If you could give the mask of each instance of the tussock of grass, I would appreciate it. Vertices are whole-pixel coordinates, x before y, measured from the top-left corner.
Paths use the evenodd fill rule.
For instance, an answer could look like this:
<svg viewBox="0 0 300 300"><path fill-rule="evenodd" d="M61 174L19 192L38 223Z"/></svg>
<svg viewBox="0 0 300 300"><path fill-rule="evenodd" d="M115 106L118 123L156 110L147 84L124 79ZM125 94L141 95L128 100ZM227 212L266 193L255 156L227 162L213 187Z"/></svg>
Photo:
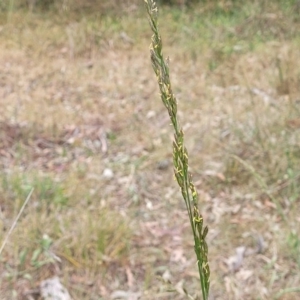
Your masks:
<svg viewBox="0 0 300 300"><path fill-rule="evenodd" d="M3 288L15 289L14 285L6 285L16 278L29 278L33 283L52 275L63 266L82 270L87 268L101 276L105 274L104 268L109 264L123 265L124 259L127 255L130 243L131 231L128 227L127 219L116 212L110 211L99 203L89 207L82 199L80 203L81 211L73 210L77 200L74 194L67 203L56 200L65 197L66 190L62 191L52 179L48 178L44 180L34 176L34 180L29 180L28 175L21 178L14 176L6 179L10 186L3 186L4 196L8 200L2 204L16 212L21 204L19 200L30 185L36 187L32 197L32 202L28 204L18 222L18 226L14 230L3 251L1 258L4 263L2 271L3 276L1 280ZM6 211L3 215L2 226L4 230L9 224ZM15 255L11 258L10 253Z"/></svg>

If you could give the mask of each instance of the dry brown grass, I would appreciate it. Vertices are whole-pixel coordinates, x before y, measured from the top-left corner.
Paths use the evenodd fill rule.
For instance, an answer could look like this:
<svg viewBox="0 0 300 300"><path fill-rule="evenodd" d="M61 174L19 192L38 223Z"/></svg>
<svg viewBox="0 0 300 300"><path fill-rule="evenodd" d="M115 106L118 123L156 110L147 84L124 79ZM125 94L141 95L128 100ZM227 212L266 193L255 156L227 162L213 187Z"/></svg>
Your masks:
<svg viewBox="0 0 300 300"><path fill-rule="evenodd" d="M126 291L129 300L138 292L142 299L183 299L182 294L169 294L157 276L169 279L179 290L183 283L192 294L199 290L188 220L176 184L171 179L171 133L168 117L160 102L148 52L151 35L144 12L137 10L118 19L110 15L99 18L90 16L69 20L64 16L12 13L8 23L6 14L1 20L0 43L0 100L1 106L0 145L1 165L0 220L2 240L31 188L35 187L34 194L1 256L0 273L1 299L28 299L40 281L54 274L59 275L74 299L108 299L117 289ZM211 292L213 299L275 299L281 289L300 286L299 193L299 98L299 38L295 35L285 33L281 26L290 24L299 29L297 21L272 6L266 13L276 14L259 25L275 29L258 37L254 29L262 19L253 14L249 27L240 19L201 20L188 12L181 12L175 8L163 10L160 16L166 54L170 57L172 81L179 103L180 117L185 130L191 160L190 164L203 206L204 217L209 223L210 232L208 236L211 275ZM33 253L40 248L46 233L54 242L33 261ZM240 265L232 264L236 247L247 247ZM278 299L299 299L299 293L283 293Z"/></svg>

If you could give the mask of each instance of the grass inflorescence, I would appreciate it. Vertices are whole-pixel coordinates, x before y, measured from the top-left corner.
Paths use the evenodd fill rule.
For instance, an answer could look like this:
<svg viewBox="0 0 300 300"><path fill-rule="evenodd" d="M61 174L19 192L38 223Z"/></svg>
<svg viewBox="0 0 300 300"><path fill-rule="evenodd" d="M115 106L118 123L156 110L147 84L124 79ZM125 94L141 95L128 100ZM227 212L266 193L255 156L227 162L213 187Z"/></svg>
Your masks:
<svg viewBox="0 0 300 300"><path fill-rule="evenodd" d="M191 173L189 172L188 157L188 152L185 146L184 139L184 133L178 122L177 111L177 101L172 89L169 72L168 64L163 55L162 50L162 41L157 24L157 7L155 1L151 0L145 0L150 23L153 33L151 47L151 62L158 81L162 101L168 112L174 130L173 155L174 173L184 199L190 222L194 239L194 247L196 255L201 285L203 299L208 299L210 279L210 271L208 263L208 247L205 239L208 232L208 227L203 225L203 218L198 209L198 194L193 182Z"/></svg>

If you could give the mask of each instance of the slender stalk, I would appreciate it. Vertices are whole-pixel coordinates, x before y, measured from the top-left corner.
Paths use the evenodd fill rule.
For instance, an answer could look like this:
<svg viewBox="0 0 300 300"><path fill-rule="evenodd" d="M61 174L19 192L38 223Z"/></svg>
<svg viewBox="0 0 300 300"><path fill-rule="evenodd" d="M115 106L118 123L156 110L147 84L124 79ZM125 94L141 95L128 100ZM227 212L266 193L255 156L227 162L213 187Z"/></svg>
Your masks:
<svg viewBox="0 0 300 300"><path fill-rule="evenodd" d="M188 153L184 143L184 134L182 129L180 128L177 116L177 100L173 93L169 73L169 67L162 53L162 41L158 30L157 21L157 7L154 0L145 0L150 25L153 33L150 49L152 66L157 78L162 101L168 112L174 131L173 156L174 174L181 191L185 203L189 218L194 239L194 249L196 255L203 300L207 300L209 295L210 273L208 262L208 247L205 239L208 232L208 228L203 226L203 219L198 209L198 195L192 180L192 176L189 172L188 159Z"/></svg>
<svg viewBox="0 0 300 300"><path fill-rule="evenodd" d="M12 232L17 224L18 221L23 212L25 207L29 201L33 192L34 189L32 188L26 199L21 208L17 216L9 230L0 248L0 257L1 255L3 250Z"/></svg>

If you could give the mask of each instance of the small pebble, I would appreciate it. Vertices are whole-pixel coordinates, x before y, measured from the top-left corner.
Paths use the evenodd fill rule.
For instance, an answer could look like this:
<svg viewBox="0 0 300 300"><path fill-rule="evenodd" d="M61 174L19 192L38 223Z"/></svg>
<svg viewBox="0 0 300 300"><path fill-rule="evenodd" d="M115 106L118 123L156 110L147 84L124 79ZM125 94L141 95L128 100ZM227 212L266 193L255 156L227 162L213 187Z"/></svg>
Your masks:
<svg viewBox="0 0 300 300"><path fill-rule="evenodd" d="M157 163L157 168L160 170L164 170L168 169L170 162L169 164L169 160L165 159L160 161Z"/></svg>
<svg viewBox="0 0 300 300"><path fill-rule="evenodd" d="M107 179L109 179L113 178L114 175L112 170L108 168L104 169L103 173L103 177Z"/></svg>

